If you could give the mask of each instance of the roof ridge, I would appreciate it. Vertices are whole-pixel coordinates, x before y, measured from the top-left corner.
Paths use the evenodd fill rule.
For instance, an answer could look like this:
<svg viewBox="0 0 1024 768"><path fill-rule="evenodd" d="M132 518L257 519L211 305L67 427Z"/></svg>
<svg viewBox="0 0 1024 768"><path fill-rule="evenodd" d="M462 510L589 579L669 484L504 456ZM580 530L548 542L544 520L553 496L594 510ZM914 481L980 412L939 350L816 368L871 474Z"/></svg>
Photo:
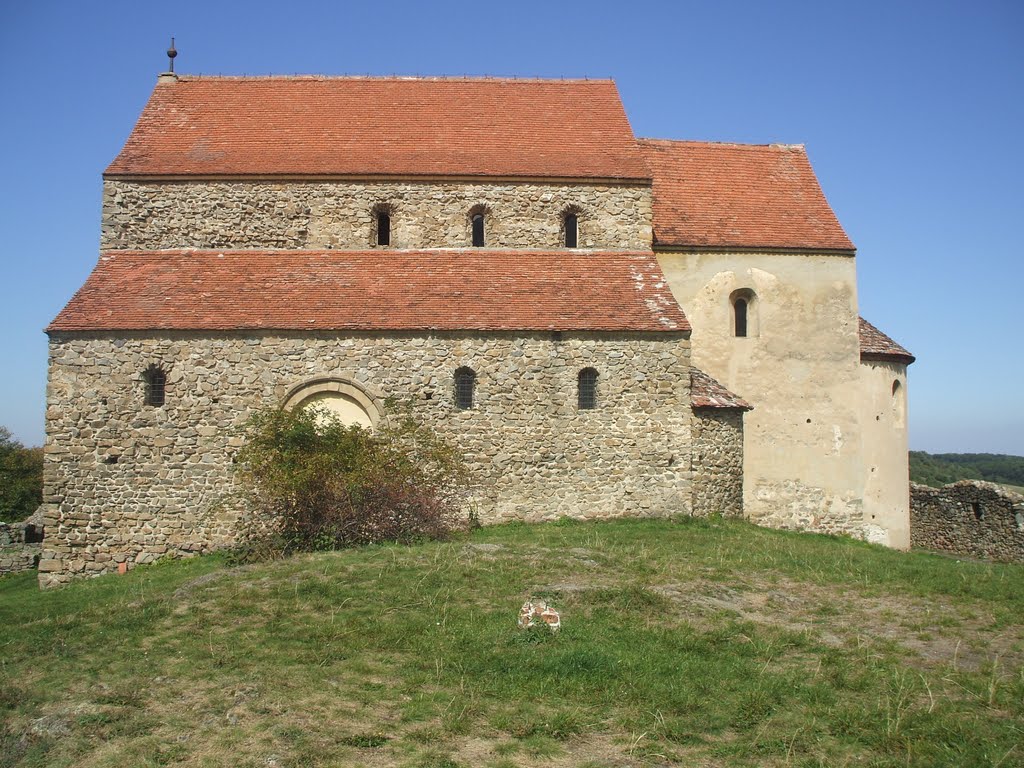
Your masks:
<svg viewBox="0 0 1024 768"><path fill-rule="evenodd" d="M656 145L660 144L669 145L681 144L718 147L730 147L744 149L756 149L771 148L791 150L801 150L806 151L806 145L802 143L787 143L775 142L763 144L702 140L678 139L669 139L638 137L636 142L648 145Z"/></svg>
<svg viewBox="0 0 1024 768"><path fill-rule="evenodd" d="M437 82L493 82L526 83L538 82L551 83L571 83L575 84L588 83L602 84L615 82L613 78L567 77L528 77L485 75L393 75L300 73L288 75L280 74L243 74L239 75L192 73L175 73L177 82L225 80L238 81L307 80L311 81L322 80L412 81Z"/></svg>

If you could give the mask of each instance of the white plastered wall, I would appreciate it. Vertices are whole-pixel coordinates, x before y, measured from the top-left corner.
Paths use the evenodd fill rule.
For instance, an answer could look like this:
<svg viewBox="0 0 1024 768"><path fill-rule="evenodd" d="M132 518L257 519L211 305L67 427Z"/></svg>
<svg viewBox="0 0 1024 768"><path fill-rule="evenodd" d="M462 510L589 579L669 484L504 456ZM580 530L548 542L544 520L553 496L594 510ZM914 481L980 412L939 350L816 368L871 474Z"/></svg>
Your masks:
<svg viewBox="0 0 1024 768"><path fill-rule="evenodd" d="M895 548L906 549L910 547L909 513L909 475L907 409L907 366L899 362L876 361L862 361L860 368L862 399L862 437L864 449L866 480L864 499L865 522L884 530L884 537L879 542Z"/></svg>
<svg viewBox="0 0 1024 768"><path fill-rule="evenodd" d="M864 463L862 459L859 346L855 262L853 256L794 253L663 252L658 256L672 290L692 323L692 361L755 406L744 419L745 515L760 524L864 535ZM734 337L732 298L743 295L751 291L747 338Z"/></svg>

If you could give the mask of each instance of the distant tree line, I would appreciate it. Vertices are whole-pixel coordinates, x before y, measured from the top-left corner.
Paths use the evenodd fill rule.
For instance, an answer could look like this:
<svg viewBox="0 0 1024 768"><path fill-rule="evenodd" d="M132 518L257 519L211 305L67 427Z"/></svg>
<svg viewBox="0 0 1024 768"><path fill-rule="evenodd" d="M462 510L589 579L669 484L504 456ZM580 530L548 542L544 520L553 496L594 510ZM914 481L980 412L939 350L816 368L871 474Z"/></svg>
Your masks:
<svg viewBox="0 0 1024 768"><path fill-rule="evenodd" d="M926 452L910 451L910 477L913 482L936 487L964 479L972 479L1019 486L1024 486L1024 457L1000 454L930 454Z"/></svg>
<svg viewBox="0 0 1024 768"><path fill-rule="evenodd" d="M32 514L42 501L43 449L39 447L29 448L16 441L7 428L0 426L0 522L16 522L22 520Z"/></svg>

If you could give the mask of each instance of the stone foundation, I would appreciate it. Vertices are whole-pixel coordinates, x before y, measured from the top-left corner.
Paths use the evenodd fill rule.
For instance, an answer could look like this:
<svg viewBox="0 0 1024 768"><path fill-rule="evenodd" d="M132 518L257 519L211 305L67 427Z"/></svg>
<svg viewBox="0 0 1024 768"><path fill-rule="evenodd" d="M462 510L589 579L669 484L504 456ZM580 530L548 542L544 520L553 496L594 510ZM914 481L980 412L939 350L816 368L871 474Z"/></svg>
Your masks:
<svg viewBox="0 0 1024 768"><path fill-rule="evenodd" d="M695 408L692 425L693 447L692 463L693 473L692 510L694 515L701 516L720 515L741 517L743 513L743 421L744 411L739 409Z"/></svg>
<svg viewBox="0 0 1024 768"><path fill-rule="evenodd" d="M363 334L162 334L51 334L45 475L46 541L40 568L40 585L48 586L172 555L209 551L234 544L242 509L235 497L230 461L242 442L238 430L254 409L282 404L304 382L335 380L362 391L376 403L390 397L411 402L417 414L460 447L471 466L475 508L483 522L689 513L691 508L691 424L688 339L685 334ZM145 406L143 372L153 364L167 371L166 404L161 407ZM473 409L455 409L452 376L461 365L477 372ZM586 366L598 370L597 410L577 409L577 372Z"/></svg>
<svg viewBox="0 0 1024 768"><path fill-rule="evenodd" d="M387 206L391 213L391 249L457 248L471 245L470 210L482 205L486 213L486 248L556 249L564 246L563 215L570 207L578 213L578 247L617 250L649 250L652 239L650 186L467 183L355 182L137 182L106 180L104 186L101 248L148 250L182 248L283 249L365 249L375 246L375 205Z"/></svg>
<svg viewBox="0 0 1024 768"><path fill-rule="evenodd" d="M1024 562L1024 496L1007 491L996 484L967 480L936 488L911 483L910 531L912 547L947 552L985 559Z"/></svg>

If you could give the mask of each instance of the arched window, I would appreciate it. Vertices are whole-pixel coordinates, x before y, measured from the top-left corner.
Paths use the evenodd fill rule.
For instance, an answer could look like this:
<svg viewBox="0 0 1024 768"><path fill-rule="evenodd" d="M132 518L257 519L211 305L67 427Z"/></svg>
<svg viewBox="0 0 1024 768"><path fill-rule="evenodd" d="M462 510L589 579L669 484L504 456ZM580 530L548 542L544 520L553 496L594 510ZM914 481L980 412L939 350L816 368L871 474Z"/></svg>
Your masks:
<svg viewBox="0 0 1024 768"><path fill-rule="evenodd" d="M373 233L372 244L376 246L381 246L386 247L391 245L391 221L393 213L393 206L387 203L383 203L375 206L372 211L373 225Z"/></svg>
<svg viewBox="0 0 1024 768"><path fill-rule="evenodd" d="M892 383L891 389L892 397L892 406L896 425L902 427L905 423L906 416L905 403L905 399L901 382L896 378Z"/></svg>
<svg viewBox="0 0 1024 768"><path fill-rule="evenodd" d="M757 317L756 310L757 297L751 289L744 288L733 291L730 295L732 335L738 338L753 337L758 335Z"/></svg>
<svg viewBox="0 0 1024 768"><path fill-rule="evenodd" d="M472 247L484 247L486 244L486 230L491 212L485 204L479 204L473 206L469 211L469 220L471 241Z"/></svg>
<svg viewBox="0 0 1024 768"><path fill-rule="evenodd" d="M734 325L736 337L747 337L747 315L748 303L746 299L742 298L738 298L734 303Z"/></svg>
<svg viewBox="0 0 1024 768"><path fill-rule="evenodd" d="M166 372L154 364L149 367L143 374L143 378L145 386L144 403L148 406L160 407L165 404L166 388Z"/></svg>
<svg viewBox="0 0 1024 768"><path fill-rule="evenodd" d="M485 243L485 218L483 212L473 213L471 218L472 236L472 247L483 247Z"/></svg>
<svg viewBox="0 0 1024 768"><path fill-rule="evenodd" d="M576 248L578 244L578 214L570 210L564 214L563 220L564 228L564 246L567 248Z"/></svg>
<svg viewBox="0 0 1024 768"><path fill-rule="evenodd" d="M598 406L596 401L598 372L593 368L589 367L581 370L578 375L578 405L579 409L594 409Z"/></svg>
<svg viewBox="0 0 1024 768"><path fill-rule="evenodd" d="M475 377L475 373L471 368L465 367L461 367L455 371L454 380L454 388L455 404L458 409L469 409L473 408Z"/></svg>

